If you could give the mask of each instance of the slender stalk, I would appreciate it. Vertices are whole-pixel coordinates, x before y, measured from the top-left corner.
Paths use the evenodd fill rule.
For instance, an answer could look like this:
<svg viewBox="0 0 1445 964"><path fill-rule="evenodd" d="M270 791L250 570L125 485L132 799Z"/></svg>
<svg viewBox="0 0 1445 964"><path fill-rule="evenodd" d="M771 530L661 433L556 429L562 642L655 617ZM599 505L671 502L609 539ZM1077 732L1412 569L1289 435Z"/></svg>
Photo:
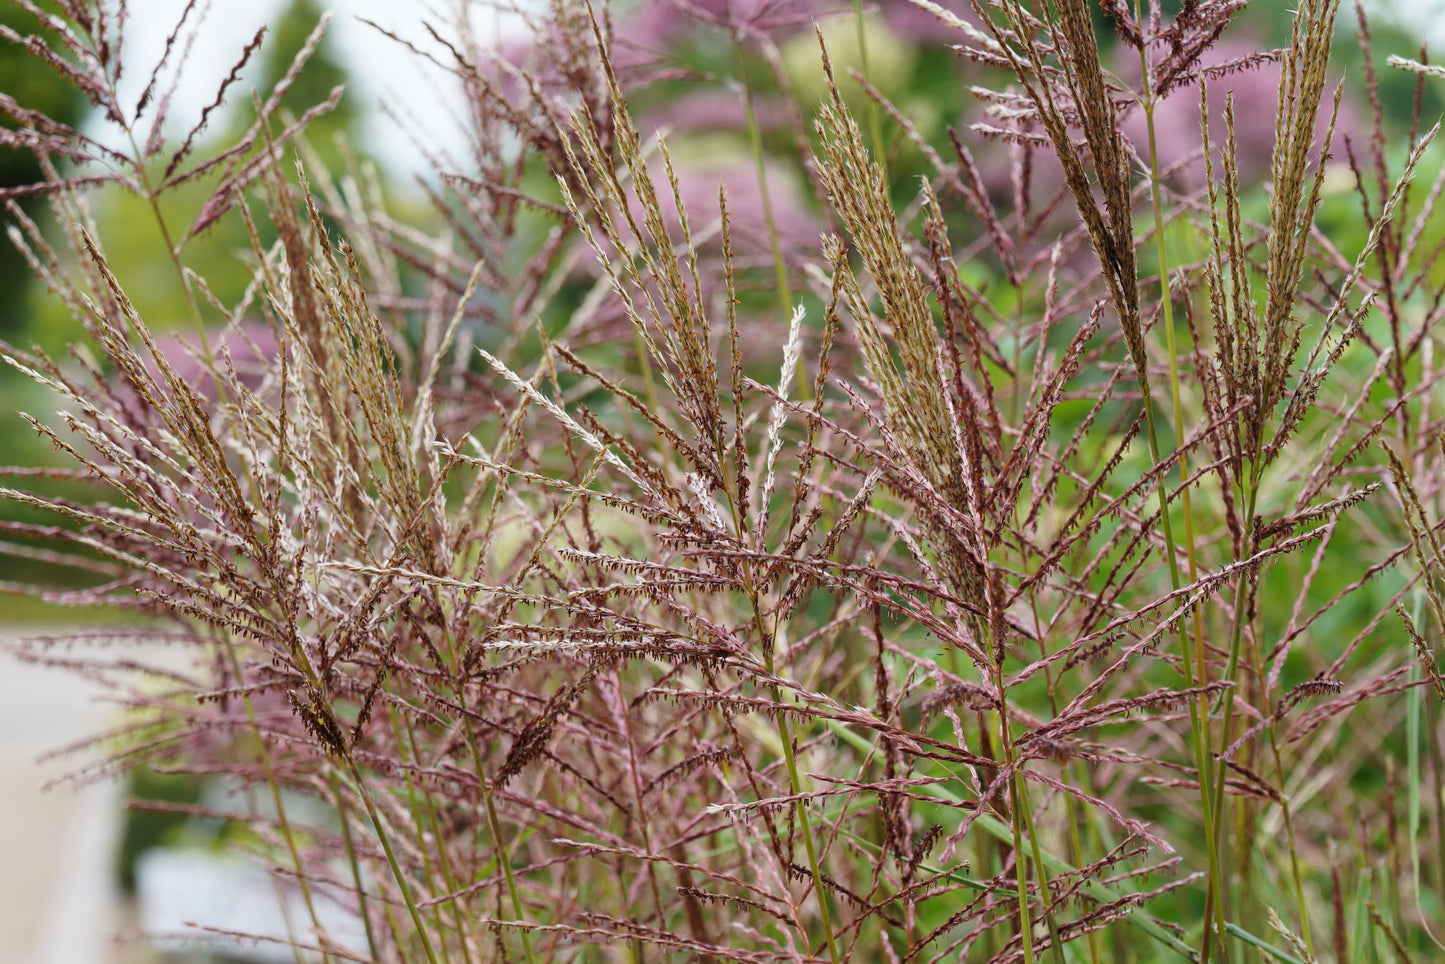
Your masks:
<svg viewBox="0 0 1445 964"><path fill-rule="evenodd" d="M270 761L269 752L248 692L243 687L240 696L251 732L255 735L265 782L269 788L278 823L295 871L304 904L323 950L323 960L328 961L332 958L325 949L327 942L316 911L304 865L299 852L295 834L288 819L278 780ZM231 639L227 636L221 646L234 680L242 680L240 662Z"/></svg>
<svg viewBox="0 0 1445 964"><path fill-rule="evenodd" d="M473 771L478 779L487 815L488 826L496 853L496 859L502 870L513 912L519 922L526 922L526 916L511 864L511 848L506 844L501 823L493 801L494 787L485 772L482 753L477 743L472 727L463 725L462 730L474 765ZM526 961L530 964L537 964L531 944L530 934L525 927L519 927L519 933ZM465 705L460 693L457 697L460 705Z"/></svg>
<svg viewBox="0 0 1445 964"><path fill-rule="evenodd" d="M505 882L514 913L520 922L526 919L511 863L510 850L501 844L503 838L501 824L493 801L494 791L490 786L485 786L483 792L489 829L498 847L497 859L503 871ZM520 934L525 957L529 964L535 964L535 958L531 945L530 936L526 928L521 927Z"/></svg>
<svg viewBox="0 0 1445 964"><path fill-rule="evenodd" d="M805 801L794 799L794 810L804 842L826 944L832 964L840 964L841 958L837 947L818 854ZM785 713L776 713L778 736L781 742L791 792L795 797L803 792L801 779L797 768L791 731ZM749 573L744 579L754 615L754 622L760 629L763 625L761 605ZM777 637L775 628L773 634L774 645L767 648L765 655L765 666L769 675L775 675L774 652ZM774 699L783 699L783 693L774 688Z"/></svg>
<svg viewBox="0 0 1445 964"><path fill-rule="evenodd" d="M1139 45L1142 86L1140 101L1146 123L1149 152L1150 193L1158 264L1161 306L1175 438L1181 441L1185 436L1181 383L1163 210L1163 188L1159 160L1155 114L1157 100L1153 92L1146 44ZM1215 927L1223 928L1222 884L1217 863L1219 824L1211 818L1216 805L1215 789L1224 787L1222 781L1211 781L1210 746L1206 695L1190 701L1191 732L1202 812L1206 819L1206 848L1210 859L1205 908L1216 910ZM1190 689L1203 685L1208 678L1201 610L1196 606L1192 616L1195 638L1191 643L1187 628L1181 623L1177 632L1186 684ZM1190 486L1184 484L1180 494L1189 583L1198 579L1194 526ZM1178 590L1181 584L1167 502L1165 483L1161 476L1157 491L1173 589ZM1156 465L1161 458L1154 417L1147 415L1150 451ZM1187 453L1178 453L1180 480L1189 479ZM1209 926L1206 921L1202 960L1207 964L1210 950ZM1136 22L1146 24L1142 0L1136 0Z"/></svg>
<svg viewBox="0 0 1445 964"><path fill-rule="evenodd" d="M1245 626L1244 608L1247 604L1247 573L1242 572L1236 582L1233 603L1233 621L1229 651L1222 680L1230 684L1224 691L1221 703L1222 736L1220 746L1227 747L1231 741L1233 709L1238 678L1238 666ZM1227 774L1226 764L1220 760L1215 775L1215 785L1222 790L1209 823L1213 828L1213 840L1217 843L1222 824L1226 798L1222 791ZM1255 468L1250 466L1243 494L1244 520L1252 520L1254 516L1258 489ZM1248 558L1251 547L1247 541L1242 547L1241 558ZM1216 849L1213 864L1222 858L1222 853ZM1223 906L1216 905L1216 911L1223 914ZM1223 937L1221 933L1221 951L1223 951Z"/></svg>
<svg viewBox="0 0 1445 964"><path fill-rule="evenodd" d="M342 839L358 900L358 912L365 930L369 955L374 960L381 960L368 906L368 901L357 853L351 832L340 772L332 768L329 774L329 778L337 811Z"/></svg>
<svg viewBox="0 0 1445 964"><path fill-rule="evenodd" d="M1022 802L1017 793L1017 775L1011 775L1011 784L1014 788L1011 827L1015 858L1015 877L1017 885L1020 935L1025 964L1034 964L1031 915L1028 908L1027 861L1022 844L1024 833L1022 825Z"/></svg>
<svg viewBox="0 0 1445 964"><path fill-rule="evenodd" d="M405 776L408 799L412 802L413 819L420 828L428 828L436 841L436 863L448 892L455 894L461 890L460 882L453 875L447 846L442 845L443 837L433 791L424 781L419 786L408 771ZM411 720L398 714L393 717L393 727L398 750L405 746L409 749L411 765L420 766L422 758L416 742L415 730ZM469 916L459 898L453 909L455 918L452 928L456 934L460 952L464 961L470 962L465 922ZM442 905L437 903L434 908L438 928L444 935L446 926ZM440 942L440 951L446 959L450 960L450 952L444 938ZM431 859L427 850L423 847L423 860L429 864ZM402 742L403 728L406 741Z"/></svg>
<svg viewBox="0 0 1445 964"><path fill-rule="evenodd" d="M818 857L817 850L811 830L807 807L803 801L797 800L794 807L803 839L816 894L821 922L830 959L835 964L841 961L836 942ZM778 720L778 730L782 743L792 794L801 793L801 782L797 768L790 730L786 719L780 712Z"/></svg>
<svg viewBox="0 0 1445 964"><path fill-rule="evenodd" d="M1291 877L1295 892L1296 908L1301 930L1300 936L1303 940L1310 955L1315 955L1308 906L1304 890L1304 878L1298 849L1292 808L1285 792L1284 767L1277 734L1272 723L1267 729L1271 753L1275 766L1277 789L1281 798L1281 810L1286 830L1288 851L1290 860Z"/></svg>
<svg viewBox="0 0 1445 964"><path fill-rule="evenodd" d="M817 849L812 833L809 815L804 800L794 800L794 810L805 846L827 947L832 964L840 964L841 960L837 946ZM785 714L779 711L776 715L776 731L782 746L791 792L795 797L802 792L802 784L796 763L791 731ZM744 483L734 472L724 472L723 487L735 532L742 534L748 530L739 495ZM749 600L753 624L762 636L765 625L763 609L751 566L743 566L741 574L743 588ZM775 618L770 643L764 647L764 664L769 675L775 675L775 652L778 624ZM783 694L774 687L772 698L782 700ZM785 866L784 873L785 880L790 876Z"/></svg>
<svg viewBox="0 0 1445 964"><path fill-rule="evenodd" d="M637 760L637 748L626 706L624 701L620 715L620 723L626 743L627 760L630 783L637 812L636 826L645 852L651 856L654 852L652 838L644 796L644 790ZM645 864L645 870L659 926L665 927L667 919L664 909L654 861L648 860ZM622 687L621 672L614 672L614 680L619 692L619 703Z"/></svg>
<svg viewBox="0 0 1445 964"><path fill-rule="evenodd" d="M793 300L785 259L783 255L765 164L765 155L760 125L757 118L755 99L746 59L740 46L735 41L735 50L744 98L745 121L752 152L772 258L779 305L783 317L792 316ZM802 392L808 392L810 387L806 378L799 378Z"/></svg>
<svg viewBox="0 0 1445 964"><path fill-rule="evenodd" d="M1189 961L1198 961L1198 956L1194 949L1179 939L1137 907L1130 907L1123 918L1145 935ZM974 824L991 836L1006 843L1013 843L1013 832L1008 823L988 813L980 812L974 816ZM1103 904L1114 904L1125 900L1125 895L1112 887L1093 880L1084 880L1079 889L1080 893ZM833 720L827 720L826 724L835 737L865 754L873 748L867 738L848 726ZM953 806L964 806L965 798L944 783L929 783L916 788L917 793L943 801ZM1041 850L1039 855L1045 867L1057 875L1076 875L1081 870L1046 850Z"/></svg>
<svg viewBox="0 0 1445 964"><path fill-rule="evenodd" d="M1012 794L1014 799L1015 821L1021 819L1030 847L1029 851L1039 883L1040 898L1050 936L1050 952L1055 964L1064 964L1063 943L1055 912L1048 871L1045 865L1038 833L1035 825L1025 777L1015 768L1011 776ZM1007 720L1001 718L1001 731L1004 737L1005 760L1012 769L1015 765L1013 748ZM1022 853L1019 854L1019 865L1022 879Z"/></svg>
<svg viewBox="0 0 1445 964"><path fill-rule="evenodd" d="M993 666L993 684L999 700L998 727L1004 767L1008 770L1012 806L1011 825L1019 902L1020 932L1026 964L1032 964L1034 957L1031 915L1028 908L1027 873L1028 858L1024 846L1025 830L1039 880L1040 895L1051 939L1051 956L1057 964L1063 964L1062 943L1053 911L1047 872L1033 823L1032 814L1024 779L1018 770L1007 710L1002 660ZM980 618L976 631L979 639L991 638Z"/></svg>
<svg viewBox="0 0 1445 964"><path fill-rule="evenodd" d="M154 186L133 130L127 124L126 131L135 159L134 168L166 248L168 260L174 268L187 304L190 309L193 323L208 369L214 370L216 366L205 325L199 308L199 304L180 257L180 252L173 239L160 206L160 191ZM221 378L215 380L215 389L223 402L227 397L227 390Z"/></svg>
<svg viewBox="0 0 1445 964"><path fill-rule="evenodd" d="M1313 957L1314 949L1308 906L1304 890L1304 880L1298 849L1292 809L1286 792L1285 770L1274 720L1270 720L1265 728L1274 767L1276 788L1280 798L1280 806L1286 832L1286 838L1301 938L1309 954ZM1256 647L1251 646L1252 664L1251 669L1256 679L1264 680L1265 672ZM1241 573L1240 584L1236 586L1236 623L1240 623L1238 587L1245 582L1245 576ZM1246 546L1246 552L1252 552L1254 547ZM1225 720L1227 726L1230 718L1226 713ZM1252 491L1257 491L1257 486L1251 486ZM1221 760L1221 773L1224 766ZM1232 694L1234 687L1228 692Z"/></svg>
<svg viewBox="0 0 1445 964"><path fill-rule="evenodd" d="M887 157L882 131L878 104L870 97L868 101L868 119L874 154L880 167L884 172L886 181ZM865 81L872 82L869 61L867 35L862 0L853 0L854 17L860 58L861 75Z"/></svg>
<svg viewBox="0 0 1445 964"><path fill-rule="evenodd" d="M382 846L389 867L401 893L415 930L416 937L420 941L429 964L439 964L417 904L412 894L412 889L405 873L401 867L391 844L390 835L386 830L379 813L366 788L361 773L348 753L344 761L351 776L358 794L363 803L376 835Z"/></svg>
<svg viewBox="0 0 1445 964"><path fill-rule="evenodd" d="M506 840L494 802L494 786L487 776L483 755L472 726L464 724L461 728L485 805L488 827L495 852L495 858L502 870L513 912L519 924L519 936L527 964L537 964L529 931L525 925L527 917L512 867L512 850ZM465 685L458 676L460 650L456 633L448 627L444 634L446 645L443 649L442 663L454 679L452 687L457 706L464 708L467 704ZM642 355L643 363L646 368L646 355Z"/></svg>
<svg viewBox="0 0 1445 964"><path fill-rule="evenodd" d="M269 752L248 692L243 689L240 696L250 728L255 737L265 780L270 790L279 825L295 870L298 884L313 927L323 948L323 962L332 958L325 948L326 943L294 834L287 816L279 785L270 761ZM152 184L133 131L127 126L126 131L132 147L136 171L166 247L169 260L176 272L192 316L209 367L214 369L215 365L194 291L185 275L185 269L159 206L159 193ZM233 641L228 636L221 645L229 670L238 684L243 678L239 658ZM217 378L216 389L223 401L226 396L224 385Z"/></svg>

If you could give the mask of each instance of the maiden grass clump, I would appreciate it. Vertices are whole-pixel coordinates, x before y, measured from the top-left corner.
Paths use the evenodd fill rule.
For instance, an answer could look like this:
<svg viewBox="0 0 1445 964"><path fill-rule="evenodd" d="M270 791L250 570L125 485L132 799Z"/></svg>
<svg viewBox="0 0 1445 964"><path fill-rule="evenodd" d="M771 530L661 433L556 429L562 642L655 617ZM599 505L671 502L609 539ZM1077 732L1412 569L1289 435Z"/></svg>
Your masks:
<svg viewBox="0 0 1445 964"><path fill-rule="evenodd" d="M3 495L54 520L4 523L1 548L72 563L94 577L81 591L5 583L62 603L121 606L142 616L109 632L31 638L18 652L105 679L127 709L122 728L96 741L98 774L138 765L203 774L248 792L227 812L309 909L291 924L296 947L324 960L1088 961L1422 960L1443 952L1440 699L1442 432L1434 332L1442 299L1431 126L1388 131L1370 71L1371 131L1336 144L1343 89L1329 79L1338 0L1301 0L1287 49L1220 65L1207 58L1246 2L1135 4L977 2L968 10L921 3L969 64L986 117L936 140L856 71L868 116L856 118L818 34L826 97L815 106L792 96L776 42L810 18L693 11L733 45L737 107L760 181L750 203L697 187L665 134L643 136L660 72L621 59L628 12L554 3L531 56L506 58L470 42L468 24L427 27L468 99L471 157L439 162L429 223L404 224L366 177L293 162L311 117L280 118L279 98L319 43L318 32L238 142L207 153L203 117L177 146L165 137L166 98L120 102L119 9L65 1L34 36L7 35L72 80L129 139L126 151L4 99L5 142L37 151L50 179L9 195L13 238L87 334L69 360L5 346L9 365L53 391L58 409L26 416L64 464L14 470ZM92 226L97 187L150 198L170 270L189 297L203 377L190 380ZM1278 61L1270 184L1244 183L1232 98L1182 168L1162 169L1154 113L1168 95L1208 102L1202 81ZM227 305L187 263L189 247L220 217L245 224L251 287ZM812 193L787 205L817 219L816 245L775 220L768 172L789 163ZM1316 218L1341 175L1359 196L1354 235L1335 239ZM364 921L367 946L343 946L321 926L320 900L340 900ZM198 181L213 188L189 229L167 223L158 198ZM133 659L124 644L163 641L191 656L183 670ZM12 203L24 191L49 197L63 245ZM232 351L260 324L275 338L243 366ZM1009 189L988 186L979 157L1008 159ZM47 478L85 482L84 499L45 494ZM1144 116L1147 142L1124 135L1132 112ZM301 797L330 816L297 821Z"/></svg>

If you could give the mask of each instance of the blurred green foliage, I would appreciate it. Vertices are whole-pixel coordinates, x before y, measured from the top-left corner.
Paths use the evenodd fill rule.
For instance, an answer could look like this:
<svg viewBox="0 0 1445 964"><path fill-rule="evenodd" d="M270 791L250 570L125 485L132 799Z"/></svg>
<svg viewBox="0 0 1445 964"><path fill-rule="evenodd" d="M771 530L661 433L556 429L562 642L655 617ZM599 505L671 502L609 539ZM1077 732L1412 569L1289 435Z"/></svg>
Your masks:
<svg viewBox="0 0 1445 964"><path fill-rule="evenodd" d="M123 893L134 894L137 885L136 870L139 859L147 850L174 844L192 822L192 818L185 814L145 808L147 803L190 805L200 804L205 784L200 777L189 774L165 774L143 767L129 771L126 798L140 805L128 810L116 858L116 873Z"/></svg>
<svg viewBox="0 0 1445 964"><path fill-rule="evenodd" d="M88 109L87 98L46 63L18 44L0 41L0 91L9 96L22 108L39 112L66 125L79 126ZM0 338L13 340L23 332L28 315L22 295L33 278L30 268L17 249L5 238L0 245ZM30 185L45 179L43 168L34 154L27 150L0 145L0 191ZM0 3L0 24L25 37L41 28L35 17L16 3ZM44 201L27 196L18 202L27 217L35 218L44 207ZM0 114L0 127L14 130L20 126L14 118ZM0 228L13 223L13 218L6 212L0 212ZM10 369L0 372L0 384L5 383Z"/></svg>

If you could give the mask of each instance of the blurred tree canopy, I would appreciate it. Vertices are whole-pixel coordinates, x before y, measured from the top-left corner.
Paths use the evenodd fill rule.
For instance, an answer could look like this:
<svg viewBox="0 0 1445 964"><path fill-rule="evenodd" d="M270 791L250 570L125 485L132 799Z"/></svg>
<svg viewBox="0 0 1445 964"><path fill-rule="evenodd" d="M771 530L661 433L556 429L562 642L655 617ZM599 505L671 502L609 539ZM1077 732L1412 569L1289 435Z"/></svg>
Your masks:
<svg viewBox="0 0 1445 964"><path fill-rule="evenodd" d="M20 107L41 112L68 125L79 125L89 106L83 93L59 75L52 67L17 43L0 41L0 91L13 98ZM32 272L17 249L5 237L0 243L0 338L12 339L24 330L26 316L24 290L33 278ZM0 145L0 190L25 186L45 179L44 172L37 158L27 150ZM41 25L30 12L14 3L0 3L0 23L23 37L37 32ZM27 215L34 218L45 205L34 197L20 199L19 204ZM14 130L19 126L13 118L0 112L0 126ZM0 212L0 228L13 220L8 212Z"/></svg>
<svg viewBox="0 0 1445 964"><path fill-rule="evenodd" d="M284 11L271 25L267 44L263 49L258 89L267 92L281 81L322 15L322 9L316 0L290 0ZM332 36L324 36L316 51L282 99L282 109L298 116L311 107L326 100L336 86L349 84L348 70L337 59ZM353 134L360 117L354 100L344 97L334 109L310 125L308 136L319 151L338 132Z"/></svg>

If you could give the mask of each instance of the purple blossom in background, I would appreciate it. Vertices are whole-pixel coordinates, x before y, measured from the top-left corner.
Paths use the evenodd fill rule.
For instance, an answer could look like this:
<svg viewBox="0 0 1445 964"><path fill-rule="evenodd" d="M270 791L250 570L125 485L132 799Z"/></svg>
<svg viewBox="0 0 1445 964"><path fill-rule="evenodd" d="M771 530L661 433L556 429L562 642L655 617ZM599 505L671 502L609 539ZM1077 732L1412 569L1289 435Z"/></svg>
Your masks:
<svg viewBox="0 0 1445 964"><path fill-rule="evenodd" d="M670 137L672 132L696 132L717 131L741 133L746 130L746 108L742 96L735 91L713 88L701 88L696 91L659 105L637 120L645 134L661 132ZM755 104L755 111L761 131L768 132L784 128L788 121L786 110L776 101L760 101Z"/></svg>
<svg viewBox="0 0 1445 964"><path fill-rule="evenodd" d="M226 371L229 366L234 366L238 381L249 389L257 388L276 354L277 342L270 325L259 322L245 322L241 326L210 333L210 348L220 371ZM185 383L213 402L217 397L215 380L201 350L194 343L195 339L177 333L158 337L157 346L168 367ZM159 366L152 362L148 365L154 378L160 379Z"/></svg>
<svg viewBox="0 0 1445 964"><path fill-rule="evenodd" d="M917 44L940 44L951 45L959 42L959 31L942 20L934 14L909 2L891 2L882 4L879 9L879 14L890 30L899 37ZM967 2L950 4L945 1L942 5L960 20L976 24L978 20Z"/></svg>
<svg viewBox="0 0 1445 964"><path fill-rule="evenodd" d="M792 33L809 28L815 19L851 10L849 6L822 0L648 0L636 12L618 24L616 38L619 48L634 46L645 49L662 50L696 32L700 26L710 26L734 33L768 36L775 40Z"/></svg>
<svg viewBox="0 0 1445 964"><path fill-rule="evenodd" d="M734 242L744 254L752 246L769 247L763 193L755 164L741 136L734 137L720 150L688 147L691 139L717 135L739 135L746 129L745 105L735 92L716 89L702 89L650 111L641 122L644 135L661 135L673 152L685 208L693 225L714 219L718 211L717 186L726 187ZM764 161L764 177L779 236L784 245L816 245L823 224L803 198L809 191L803 175L770 158ZM759 128L765 132L785 129L789 119L781 103L763 100L755 105ZM676 208L669 194L662 202L671 230L679 227ZM666 187L660 165L652 173L661 191Z"/></svg>
<svg viewBox="0 0 1445 964"><path fill-rule="evenodd" d="M1210 117L1210 135L1216 178L1222 177L1221 158L1226 136L1224 116L1227 99L1232 91L1235 105L1235 134L1239 175L1245 185L1269 179L1278 98L1279 66L1274 60L1258 60L1242 69L1205 78ZM1166 178L1184 189L1201 189L1205 186L1198 88L1190 83L1177 88L1157 104L1154 117L1159 165ZM1001 202L1012 197L1017 148L983 143L976 137L967 140L991 195ZM1035 208L1065 188L1062 171L1051 149L1033 150L1031 196ZM1148 128L1143 112L1135 103L1121 109L1120 127L1137 152L1141 177L1149 162ZM1201 58L1204 69L1237 62L1260 49L1248 40L1222 39ZM1333 153L1338 155L1347 136L1357 140L1362 126L1358 112L1348 97L1342 101L1333 141ZM1136 52L1120 45L1113 51L1114 71L1126 84L1137 86L1138 65ZM1017 128L1017 121L1002 122L978 110L969 122L972 127ZM1316 139L1322 139L1329 125L1331 105L1328 99L1321 107L1316 126Z"/></svg>
<svg viewBox="0 0 1445 964"><path fill-rule="evenodd" d="M717 222L719 214L718 191L720 186L726 191L732 240L735 250L743 255L770 251L770 245L762 187L751 159L741 151L705 160L674 160L681 200L695 238ZM786 249L817 247L823 223L800 202L803 180L772 161L766 161L764 168L768 204L772 210L780 244ZM660 162L650 172L659 194L660 205L673 241L681 241L681 220ZM714 234L706 240L709 248L717 245L719 238ZM641 218L642 208L634 201L634 217Z"/></svg>
<svg viewBox="0 0 1445 964"><path fill-rule="evenodd" d="M1222 75L1206 76L1205 84L1210 114L1210 137L1217 177L1221 176L1220 161L1226 137L1224 117L1227 99L1232 92L1235 106L1235 136L1240 178L1247 183L1269 178L1278 98L1279 64L1273 61L1266 61L1250 68ZM1204 180L1198 88L1184 84L1162 100L1156 108L1154 119L1161 171L1177 170L1174 177L1190 188L1203 188ZM1259 49L1258 45L1246 39L1225 38L1203 56L1203 66L1209 68L1241 60ZM1351 100L1343 99L1333 141L1337 155L1346 136L1358 139L1361 123ZM1148 134L1143 112L1135 108L1124 117L1123 130L1147 164L1148 156ZM1318 116L1315 135L1317 140L1324 138L1330 119L1330 103L1325 101ZM1122 68L1119 74L1132 83L1135 78Z"/></svg>

